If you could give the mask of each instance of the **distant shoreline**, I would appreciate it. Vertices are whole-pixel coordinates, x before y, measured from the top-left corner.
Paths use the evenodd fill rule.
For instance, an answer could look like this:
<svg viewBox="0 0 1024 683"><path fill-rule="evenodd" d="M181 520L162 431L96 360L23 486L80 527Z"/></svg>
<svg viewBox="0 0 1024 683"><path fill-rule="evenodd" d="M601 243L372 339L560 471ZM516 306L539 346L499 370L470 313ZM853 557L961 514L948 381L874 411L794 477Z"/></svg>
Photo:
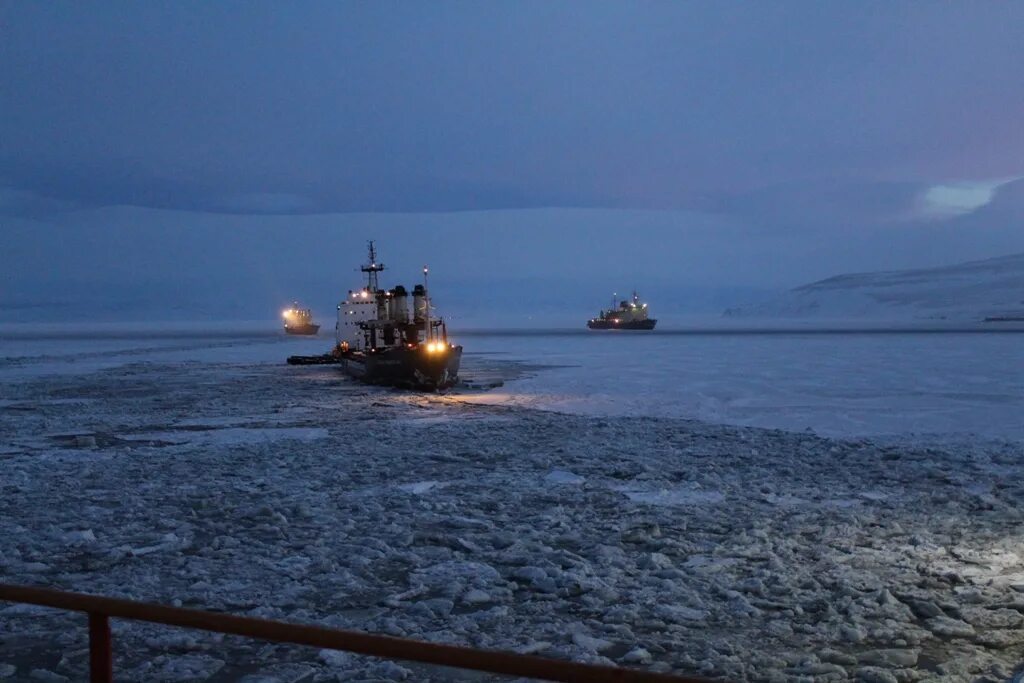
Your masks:
<svg viewBox="0 0 1024 683"><path fill-rule="evenodd" d="M549 337L556 336L613 339L685 336L861 335L949 334L1004 334L1024 333L1024 322L1000 321L938 325L880 323L876 324L764 325L689 325L646 331L595 331L580 327L451 327L450 332L453 336L470 338L498 336L517 337ZM41 324L19 323L0 323L0 340L118 339L201 338L248 339L287 338L276 322L238 321L234 323L55 323ZM333 333L328 329L317 336L328 344L333 338Z"/></svg>
<svg viewBox="0 0 1024 683"><path fill-rule="evenodd" d="M652 331L596 331L572 328L511 328L467 329L458 331L460 336L490 336L500 334L511 336L584 336L601 337L693 336L702 335L717 336L746 335L801 335L806 334L825 335L876 334L959 334L1024 333L1024 323L1011 326L979 325L965 326L934 327L916 326L842 327L838 326L806 327L791 326L787 327L733 327L669 328Z"/></svg>

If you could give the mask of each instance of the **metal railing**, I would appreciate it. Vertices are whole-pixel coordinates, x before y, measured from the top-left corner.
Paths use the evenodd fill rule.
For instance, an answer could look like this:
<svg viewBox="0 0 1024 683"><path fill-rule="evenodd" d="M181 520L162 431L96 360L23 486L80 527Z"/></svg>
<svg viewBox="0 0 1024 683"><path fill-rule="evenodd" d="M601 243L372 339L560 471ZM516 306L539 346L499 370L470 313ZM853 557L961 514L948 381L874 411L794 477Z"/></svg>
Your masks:
<svg viewBox="0 0 1024 683"><path fill-rule="evenodd" d="M427 642L348 630L334 629L160 605L43 588L0 584L0 600L87 613L88 622L91 683L110 683L114 680L110 618L118 618L247 637L262 640L346 651L357 654L550 681L589 683L705 683L702 679L558 660L528 655Z"/></svg>

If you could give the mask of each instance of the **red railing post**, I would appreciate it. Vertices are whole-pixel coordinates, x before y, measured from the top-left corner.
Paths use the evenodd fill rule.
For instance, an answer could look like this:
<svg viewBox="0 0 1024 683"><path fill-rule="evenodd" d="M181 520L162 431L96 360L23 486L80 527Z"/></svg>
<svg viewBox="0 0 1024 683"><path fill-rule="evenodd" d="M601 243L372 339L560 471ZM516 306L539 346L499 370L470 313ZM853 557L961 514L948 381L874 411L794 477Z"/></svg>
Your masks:
<svg viewBox="0 0 1024 683"><path fill-rule="evenodd" d="M104 614L88 612L89 634L90 672L90 683L113 683L112 664L111 632L108 616Z"/></svg>
<svg viewBox="0 0 1024 683"><path fill-rule="evenodd" d="M90 646L90 682L95 683L113 683L110 618L118 618L239 636L268 641L350 652L357 655L388 658L564 683L711 683L704 679L545 658L515 653L480 649L304 624L294 624L257 618L160 605L29 586L19 586L0 583L0 600L82 612L88 615Z"/></svg>

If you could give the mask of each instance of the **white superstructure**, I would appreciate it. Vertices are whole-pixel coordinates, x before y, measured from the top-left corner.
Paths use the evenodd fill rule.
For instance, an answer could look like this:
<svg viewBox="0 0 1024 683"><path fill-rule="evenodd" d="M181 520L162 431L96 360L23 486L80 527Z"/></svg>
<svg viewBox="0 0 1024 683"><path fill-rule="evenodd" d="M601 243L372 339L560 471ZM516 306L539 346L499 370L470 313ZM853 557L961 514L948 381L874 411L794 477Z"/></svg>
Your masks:
<svg viewBox="0 0 1024 683"><path fill-rule="evenodd" d="M337 308L336 341L338 345L346 342L350 348L358 350L363 348L365 335L360 325L366 322L377 318L377 302L375 297L366 289L350 291L344 301L340 302Z"/></svg>
<svg viewBox="0 0 1024 683"><path fill-rule="evenodd" d="M378 274L386 269L384 264L377 262L375 246L371 240L369 251L369 263L360 267L367 276L367 286L358 290L350 290L345 298L337 305L336 342L338 347L354 351L366 351L405 346L413 348L422 343L435 352L447 347L447 334L443 321L431 316L429 295L425 285L428 269L424 267L424 284L416 284L411 296L401 284L389 290L380 288Z"/></svg>

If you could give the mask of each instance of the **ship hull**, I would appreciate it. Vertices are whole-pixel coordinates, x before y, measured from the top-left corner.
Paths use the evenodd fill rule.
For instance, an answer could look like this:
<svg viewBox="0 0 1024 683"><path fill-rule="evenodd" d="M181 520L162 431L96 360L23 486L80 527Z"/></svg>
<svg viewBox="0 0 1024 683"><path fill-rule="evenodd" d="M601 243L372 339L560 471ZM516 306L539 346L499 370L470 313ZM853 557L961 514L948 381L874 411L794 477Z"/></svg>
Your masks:
<svg viewBox="0 0 1024 683"><path fill-rule="evenodd" d="M368 353L360 352L349 352L340 356L339 363L343 372L365 383L424 391L434 391L452 387L457 383L462 351L462 346L454 346L441 353L430 353L419 347L411 349L403 347L384 349Z"/></svg>
<svg viewBox="0 0 1024 683"><path fill-rule="evenodd" d="M317 334L320 328L320 326L316 324L301 324L297 325L285 325L284 329L286 334L293 335L312 336Z"/></svg>
<svg viewBox="0 0 1024 683"><path fill-rule="evenodd" d="M606 320L596 319L588 321L587 325L589 329L600 330L653 330L657 322L656 318L636 321L627 321L617 323L611 320Z"/></svg>

